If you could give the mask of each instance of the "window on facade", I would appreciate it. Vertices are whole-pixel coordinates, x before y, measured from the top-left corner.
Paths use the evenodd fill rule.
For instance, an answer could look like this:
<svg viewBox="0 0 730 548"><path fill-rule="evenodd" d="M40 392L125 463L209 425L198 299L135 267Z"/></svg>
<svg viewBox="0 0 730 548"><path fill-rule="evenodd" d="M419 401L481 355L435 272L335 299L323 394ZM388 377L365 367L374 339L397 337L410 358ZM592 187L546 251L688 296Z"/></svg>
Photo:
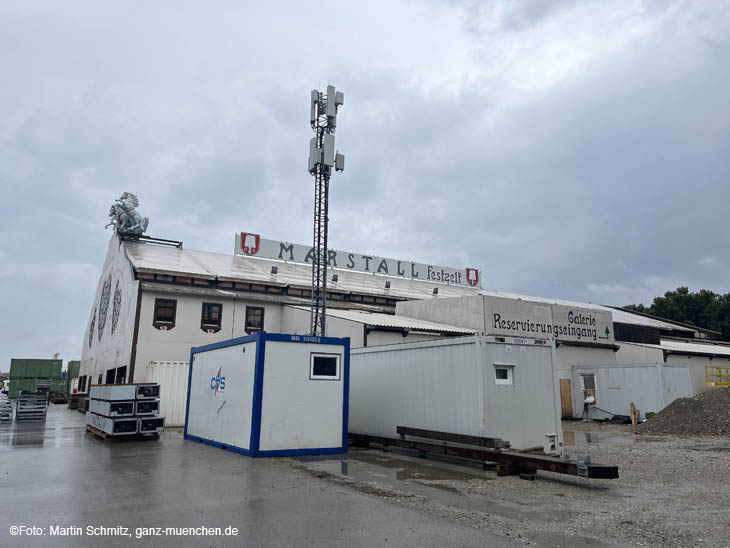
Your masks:
<svg viewBox="0 0 730 548"><path fill-rule="evenodd" d="M122 384L126 383L127 366L123 366L116 369L116 384Z"/></svg>
<svg viewBox="0 0 730 548"><path fill-rule="evenodd" d="M340 376L340 369L339 365L340 361L340 356L335 354L323 354L311 353L310 372L310 379L315 380L339 380Z"/></svg>
<svg viewBox="0 0 730 548"><path fill-rule="evenodd" d="M583 389L586 390L595 390L595 378L594 374L584 374L586 375L581 375L583 383Z"/></svg>
<svg viewBox="0 0 730 548"><path fill-rule="evenodd" d="M97 384L102 384L103 380L103 375L101 372L98 376Z"/></svg>
<svg viewBox="0 0 730 548"><path fill-rule="evenodd" d="M155 299L155 304L153 322L154 327L163 330L171 329L175 326L176 312L176 300L168 299Z"/></svg>
<svg viewBox="0 0 730 548"><path fill-rule="evenodd" d="M495 383L498 385L513 385L513 365L507 365L495 364Z"/></svg>
<svg viewBox="0 0 730 548"><path fill-rule="evenodd" d="M201 320L201 330L212 333L217 332L221 329L222 313L222 304L216 303L202 303Z"/></svg>
<svg viewBox="0 0 730 548"><path fill-rule="evenodd" d="M246 311L245 331L249 333L264 330L264 307L257 307L247 306Z"/></svg>
<svg viewBox="0 0 730 548"><path fill-rule="evenodd" d="M114 384L116 376L116 369L108 369L106 373L106 384Z"/></svg>
<svg viewBox="0 0 730 548"><path fill-rule="evenodd" d="M86 391L86 381L87 377L85 375L79 377L78 390L78 392L83 393Z"/></svg>

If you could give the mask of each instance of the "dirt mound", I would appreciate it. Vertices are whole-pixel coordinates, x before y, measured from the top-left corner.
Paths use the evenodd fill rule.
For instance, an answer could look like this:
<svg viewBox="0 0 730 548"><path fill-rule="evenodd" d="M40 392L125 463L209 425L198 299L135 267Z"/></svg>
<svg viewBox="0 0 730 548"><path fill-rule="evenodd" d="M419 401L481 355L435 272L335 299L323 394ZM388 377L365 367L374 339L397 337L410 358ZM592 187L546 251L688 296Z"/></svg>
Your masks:
<svg viewBox="0 0 730 548"><path fill-rule="evenodd" d="M637 426L637 432L641 434L674 435L684 436L709 435L719 435L730 436L730 388L713 388L690 398L680 398L674 401L651 419Z"/></svg>

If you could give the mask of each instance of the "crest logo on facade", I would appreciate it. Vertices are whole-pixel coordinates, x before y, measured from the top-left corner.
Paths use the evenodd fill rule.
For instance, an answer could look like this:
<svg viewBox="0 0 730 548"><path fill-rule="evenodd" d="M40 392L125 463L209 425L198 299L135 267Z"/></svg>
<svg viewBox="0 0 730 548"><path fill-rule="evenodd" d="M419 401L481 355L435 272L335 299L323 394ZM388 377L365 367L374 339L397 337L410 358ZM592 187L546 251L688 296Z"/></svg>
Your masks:
<svg viewBox="0 0 730 548"><path fill-rule="evenodd" d="M470 286L478 286L479 282L479 271L476 269L466 268L466 277L467 281Z"/></svg>
<svg viewBox="0 0 730 548"><path fill-rule="evenodd" d="M241 233L241 248L243 252L248 255L255 255L259 251L260 243L260 235L256 234L245 233Z"/></svg>
<svg viewBox="0 0 730 548"><path fill-rule="evenodd" d="M219 366L219 371L218 369L217 375L211 378L210 388L214 393L216 395L224 392L226 383L226 377L222 375L222 366Z"/></svg>

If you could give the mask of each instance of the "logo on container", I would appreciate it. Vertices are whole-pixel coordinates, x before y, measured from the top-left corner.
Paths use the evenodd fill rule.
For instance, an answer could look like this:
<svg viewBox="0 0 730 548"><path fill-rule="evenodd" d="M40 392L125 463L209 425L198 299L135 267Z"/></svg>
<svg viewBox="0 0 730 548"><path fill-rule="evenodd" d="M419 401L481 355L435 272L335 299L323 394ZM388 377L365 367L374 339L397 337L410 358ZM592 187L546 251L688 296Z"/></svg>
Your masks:
<svg viewBox="0 0 730 548"><path fill-rule="evenodd" d="M214 391L214 394L223 393L225 389L226 381L226 377L222 375L222 366L219 366L219 371L218 369L217 375L211 378L210 388Z"/></svg>

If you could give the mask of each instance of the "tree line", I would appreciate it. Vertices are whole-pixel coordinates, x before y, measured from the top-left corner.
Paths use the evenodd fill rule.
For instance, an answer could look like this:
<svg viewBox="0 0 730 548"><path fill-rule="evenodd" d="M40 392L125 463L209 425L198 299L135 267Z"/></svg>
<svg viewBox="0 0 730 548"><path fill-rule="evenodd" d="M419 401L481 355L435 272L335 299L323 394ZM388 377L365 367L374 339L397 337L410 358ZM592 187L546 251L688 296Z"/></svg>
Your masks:
<svg viewBox="0 0 730 548"><path fill-rule="evenodd" d="M730 293L724 294L719 294L709 290L702 289L697 292L690 292L688 287L679 287L675 290L666 292L663 296L654 298L652 303L648 308L642 304L624 306L625 310L633 311L720 332L724 340L730 340Z"/></svg>

